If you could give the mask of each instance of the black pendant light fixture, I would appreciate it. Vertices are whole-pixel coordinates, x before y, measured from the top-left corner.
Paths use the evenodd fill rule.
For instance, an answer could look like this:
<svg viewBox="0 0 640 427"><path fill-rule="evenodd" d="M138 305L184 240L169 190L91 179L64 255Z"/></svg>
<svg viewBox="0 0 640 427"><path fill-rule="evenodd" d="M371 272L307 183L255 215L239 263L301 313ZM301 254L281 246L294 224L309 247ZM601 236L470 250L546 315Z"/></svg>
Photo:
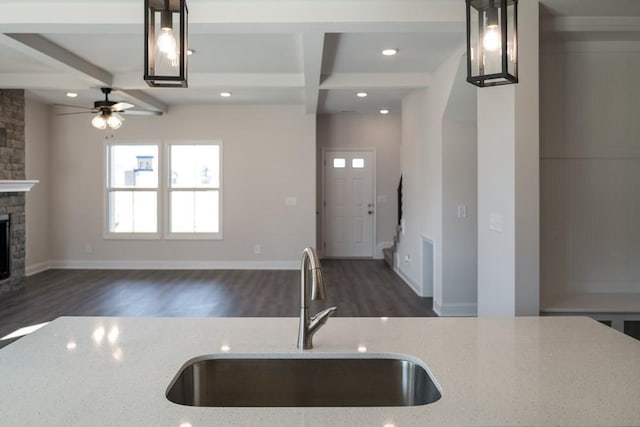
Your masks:
<svg viewBox="0 0 640 427"><path fill-rule="evenodd" d="M467 81L477 86L482 87L518 83L518 52L517 29L517 0L466 0L467 61Z"/></svg>
<svg viewBox="0 0 640 427"><path fill-rule="evenodd" d="M185 0L145 0L145 68L144 79L150 87L187 87L187 41L188 11Z"/></svg>

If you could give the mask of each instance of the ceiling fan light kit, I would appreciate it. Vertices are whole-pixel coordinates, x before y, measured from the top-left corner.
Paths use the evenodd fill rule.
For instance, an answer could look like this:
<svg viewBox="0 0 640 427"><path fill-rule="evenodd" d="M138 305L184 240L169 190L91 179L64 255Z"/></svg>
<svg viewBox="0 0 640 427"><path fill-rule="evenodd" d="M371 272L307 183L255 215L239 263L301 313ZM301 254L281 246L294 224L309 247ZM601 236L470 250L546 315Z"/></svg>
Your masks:
<svg viewBox="0 0 640 427"><path fill-rule="evenodd" d="M128 109L134 107L134 105L126 102L120 102L110 101L108 97L111 92L111 88L101 88L101 90L105 96L104 100L95 101L93 110L91 111L99 113L91 120L91 124L96 128L102 130L108 128L115 130L120 128L124 122L124 118L118 113L123 112Z"/></svg>
<svg viewBox="0 0 640 427"><path fill-rule="evenodd" d="M150 87L187 87L187 58L188 54L187 41L188 11L185 0L145 0L144 4L145 10L145 23L144 34L145 40L144 79Z"/></svg>
<svg viewBox="0 0 640 427"><path fill-rule="evenodd" d="M100 130L104 130L108 127L114 130L118 129L123 125L124 119L117 113L114 112L110 113L102 112L97 115L91 120L91 124L96 128Z"/></svg>

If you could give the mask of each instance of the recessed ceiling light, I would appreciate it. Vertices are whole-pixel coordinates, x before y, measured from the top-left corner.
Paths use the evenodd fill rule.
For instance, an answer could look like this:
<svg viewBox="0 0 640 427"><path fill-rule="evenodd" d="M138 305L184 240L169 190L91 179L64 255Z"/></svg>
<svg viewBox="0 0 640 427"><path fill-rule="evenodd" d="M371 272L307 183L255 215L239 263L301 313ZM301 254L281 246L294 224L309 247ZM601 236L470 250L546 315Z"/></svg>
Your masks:
<svg viewBox="0 0 640 427"><path fill-rule="evenodd" d="M384 115L389 114L390 111L387 109L381 109L379 112Z"/></svg>
<svg viewBox="0 0 640 427"><path fill-rule="evenodd" d="M358 97L363 98L368 96L367 92L359 92L355 95Z"/></svg>
<svg viewBox="0 0 640 427"><path fill-rule="evenodd" d="M67 92L66 95L67 97L74 98L78 97L78 93L72 92Z"/></svg>
<svg viewBox="0 0 640 427"><path fill-rule="evenodd" d="M190 56L196 52L196 51L192 49L188 49L187 51L187 55Z"/></svg>
<svg viewBox="0 0 640 427"><path fill-rule="evenodd" d="M385 49L380 53L385 56L392 56L397 54L398 52L398 50L396 49Z"/></svg>
<svg viewBox="0 0 640 427"><path fill-rule="evenodd" d="M233 94L230 92L221 92L220 95L222 97L229 97Z"/></svg>

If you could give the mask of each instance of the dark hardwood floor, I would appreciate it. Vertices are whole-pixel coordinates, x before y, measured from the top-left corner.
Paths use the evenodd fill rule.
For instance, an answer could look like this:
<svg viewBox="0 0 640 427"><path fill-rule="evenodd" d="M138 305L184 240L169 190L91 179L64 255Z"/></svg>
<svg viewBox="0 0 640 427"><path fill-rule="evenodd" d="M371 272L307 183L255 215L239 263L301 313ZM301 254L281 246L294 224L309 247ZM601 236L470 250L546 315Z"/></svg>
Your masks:
<svg viewBox="0 0 640 427"><path fill-rule="evenodd" d="M52 320L60 316L240 317L298 317L300 304L300 271L241 270L49 270L26 278L25 290L0 297L0 338L21 327ZM326 292L327 301L312 302L312 312L335 304L338 308L337 316L356 317L388 316L393 317L430 317L436 315L432 310L432 299L419 297L380 260L321 260ZM9 343L0 340L0 347Z"/></svg>

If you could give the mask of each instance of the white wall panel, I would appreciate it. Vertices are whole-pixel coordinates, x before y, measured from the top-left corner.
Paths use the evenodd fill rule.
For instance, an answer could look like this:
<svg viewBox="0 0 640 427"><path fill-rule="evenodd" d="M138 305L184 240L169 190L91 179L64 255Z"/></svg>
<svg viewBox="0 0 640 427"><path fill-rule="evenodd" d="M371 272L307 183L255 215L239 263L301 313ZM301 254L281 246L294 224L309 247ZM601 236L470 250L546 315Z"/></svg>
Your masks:
<svg viewBox="0 0 640 427"><path fill-rule="evenodd" d="M636 84L640 70L640 43L619 42L575 43L545 45L541 59L541 115L541 271L542 293L548 297L556 293L595 292L640 292L640 119L640 87Z"/></svg>

